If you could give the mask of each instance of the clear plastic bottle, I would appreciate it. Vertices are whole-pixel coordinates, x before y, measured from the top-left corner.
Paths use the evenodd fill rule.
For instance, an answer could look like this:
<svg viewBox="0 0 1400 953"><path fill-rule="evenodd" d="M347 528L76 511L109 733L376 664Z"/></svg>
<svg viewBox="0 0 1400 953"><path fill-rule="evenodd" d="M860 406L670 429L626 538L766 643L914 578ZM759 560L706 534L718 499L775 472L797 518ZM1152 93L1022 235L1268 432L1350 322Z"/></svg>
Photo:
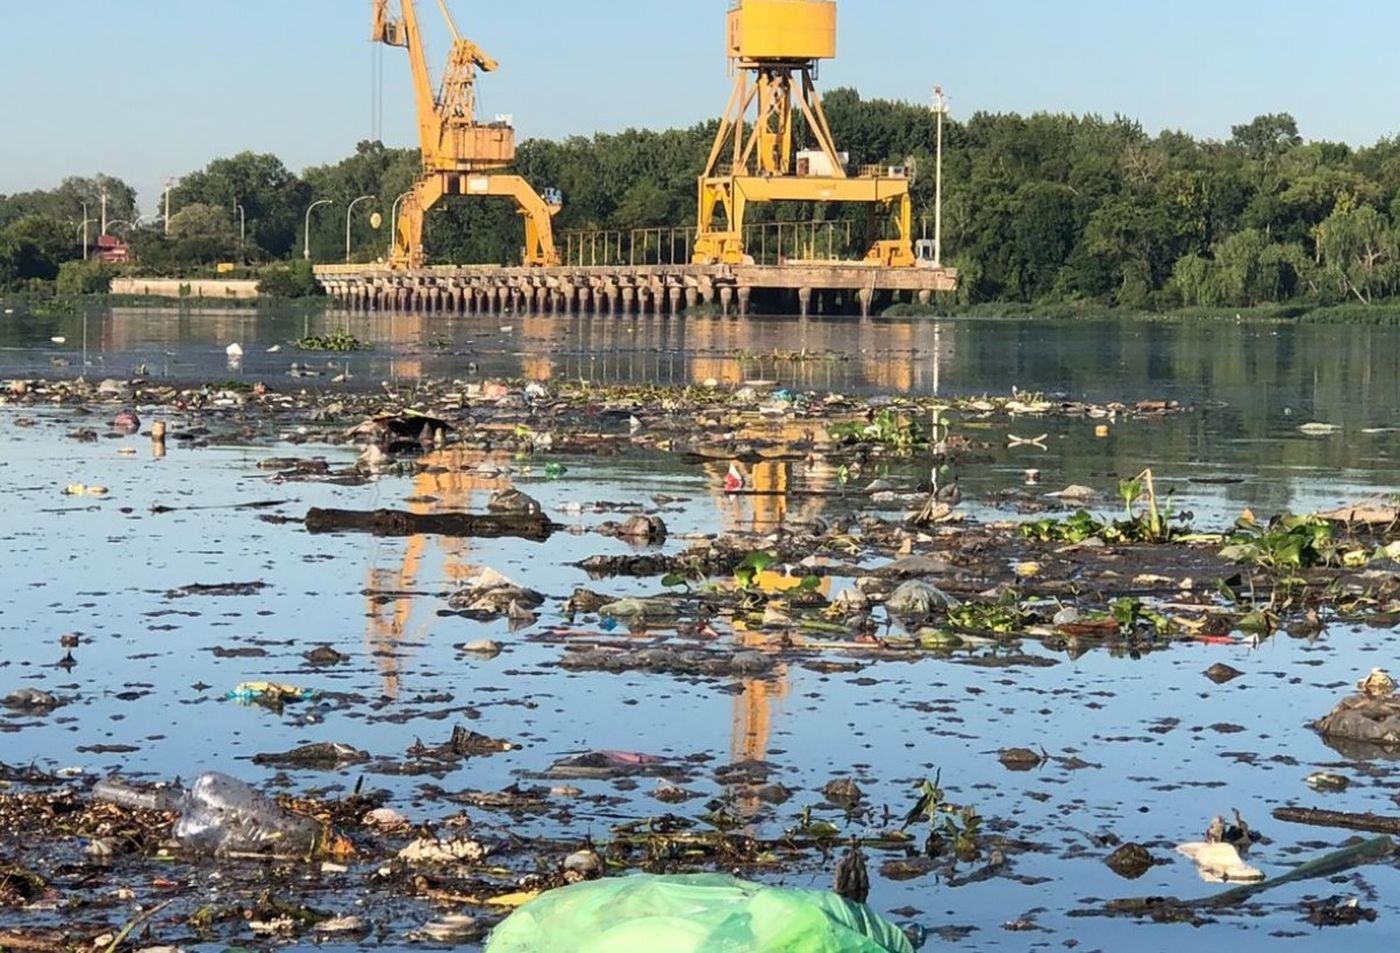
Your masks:
<svg viewBox="0 0 1400 953"><path fill-rule="evenodd" d="M180 809L183 793L179 788L151 787L143 787L129 784L116 778L110 778L97 783L92 790L92 796L94 800L137 810L172 811Z"/></svg>
<svg viewBox="0 0 1400 953"><path fill-rule="evenodd" d="M285 856L300 856L313 854L321 840L322 826L313 819L289 813L274 801L242 781L212 771L199 777L180 801L181 816L174 829L174 835L186 849L198 853L222 854L231 853L258 853Z"/></svg>

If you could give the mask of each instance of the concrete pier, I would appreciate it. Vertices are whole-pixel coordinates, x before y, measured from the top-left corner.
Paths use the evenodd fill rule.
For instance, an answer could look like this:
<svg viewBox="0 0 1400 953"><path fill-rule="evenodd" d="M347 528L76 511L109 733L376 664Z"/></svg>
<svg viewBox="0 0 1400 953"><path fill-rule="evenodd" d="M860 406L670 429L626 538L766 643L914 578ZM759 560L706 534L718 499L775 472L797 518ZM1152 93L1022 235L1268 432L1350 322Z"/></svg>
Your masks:
<svg viewBox="0 0 1400 953"><path fill-rule="evenodd" d="M771 266L675 265L571 266L544 268L481 266L435 266L417 270L393 270L382 264L316 266L316 278L339 307L356 312L399 311L460 314L499 313L506 310L561 314L678 314L690 311L740 316L754 313L808 314L815 306L821 313L869 316L897 303L930 302L934 293L955 291L958 277L952 269L926 267L890 268L854 262L810 261Z"/></svg>

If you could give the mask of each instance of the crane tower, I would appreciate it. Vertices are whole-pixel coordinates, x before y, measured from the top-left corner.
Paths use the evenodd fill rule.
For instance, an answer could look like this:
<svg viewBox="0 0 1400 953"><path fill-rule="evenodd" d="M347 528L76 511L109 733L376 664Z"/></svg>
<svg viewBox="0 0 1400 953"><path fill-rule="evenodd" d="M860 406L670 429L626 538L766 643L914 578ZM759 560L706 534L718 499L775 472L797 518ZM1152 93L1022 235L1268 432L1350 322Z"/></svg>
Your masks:
<svg viewBox="0 0 1400 953"><path fill-rule="evenodd" d="M916 265L912 239L912 205L908 170L867 167L854 176L848 174L844 157L839 153L813 80L818 61L835 58L837 41L837 6L835 0L738 0L728 13L728 55L737 72L734 87L699 186L699 225L694 256L695 264L742 264L750 260L745 251L744 230L746 207L752 203L795 202L865 204L875 234L881 212L891 218L896 238L875 240L866 255L866 263L899 267ZM798 162L794 149L794 122L801 114L816 150L805 162Z"/></svg>

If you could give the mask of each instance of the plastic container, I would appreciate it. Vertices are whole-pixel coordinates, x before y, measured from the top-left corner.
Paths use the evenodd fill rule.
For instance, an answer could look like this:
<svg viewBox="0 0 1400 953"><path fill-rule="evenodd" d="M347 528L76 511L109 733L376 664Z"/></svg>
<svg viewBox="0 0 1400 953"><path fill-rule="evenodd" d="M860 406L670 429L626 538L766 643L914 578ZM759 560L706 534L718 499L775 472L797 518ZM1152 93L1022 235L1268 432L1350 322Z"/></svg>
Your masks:
<svg viewBox="0 0 1400 953"><path fill-rule="evenodd" d="M220 773L210 772L199 777L180 801L181 816L174 829L174 836L191 852L212 854L249 853L294 856L310 855L318 848L322 833L321 825L312 819L287 812L274 801L245 783Z"/></svg>
<svg viewBox="0 0 1400 953"><path fill-rule="evenodd" d="M139 787L125 783L117 779L107 779L96 784L91 792L94 800L105 802L136 810L168 811L181 810L183 794L178 788Z"/></svg>

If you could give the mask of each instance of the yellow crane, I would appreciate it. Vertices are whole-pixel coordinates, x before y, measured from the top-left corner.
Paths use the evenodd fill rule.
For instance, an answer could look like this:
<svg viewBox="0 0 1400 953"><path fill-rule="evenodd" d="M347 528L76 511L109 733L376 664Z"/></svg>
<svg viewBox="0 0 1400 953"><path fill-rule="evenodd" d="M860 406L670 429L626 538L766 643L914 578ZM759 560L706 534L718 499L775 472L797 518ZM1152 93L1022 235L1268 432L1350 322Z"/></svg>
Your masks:
<svg viewBox="0 0 1400 953"><path fill-rule="evenodd" d="M733 91L699 185L699 228L694 253L695 264L745 264L745 215L748 204L777 202L858 203L867 205L873 234L881 211L892 220L895 238L875 240L866 255L866 263L887 266L915 266L912 235L911 169L868 167L851 177L836 145L813 80L818 60L834 58L836 51L836 3L832 0L736 0L728 14L728 53L737 70ZM801 114L817 148L802 156L794 152L794 119Z"/></svg>
<svg viewBox="0 0 1400 953"><path fill-rule="evenodd" d="M534 266L552 266L560 263L553 236L552 219L563 204L556 190L547 190L543 198L522 176L500 172L513 162L516 154L515 131L507 119L483 124L476 117L476 71L493 72L500 66L479 45L462 36L445 0L437 0L452 37L452 47L439 90L434 93L415 0L398 0L399 18L391 16L389 0L373 0L372 42L407 49L411 67L424 172L401 205L390 264L403 268L421 268L427 263L423 244L424 216L447 196L506 197L514 201L525 222L524 264Z"/></svg>

